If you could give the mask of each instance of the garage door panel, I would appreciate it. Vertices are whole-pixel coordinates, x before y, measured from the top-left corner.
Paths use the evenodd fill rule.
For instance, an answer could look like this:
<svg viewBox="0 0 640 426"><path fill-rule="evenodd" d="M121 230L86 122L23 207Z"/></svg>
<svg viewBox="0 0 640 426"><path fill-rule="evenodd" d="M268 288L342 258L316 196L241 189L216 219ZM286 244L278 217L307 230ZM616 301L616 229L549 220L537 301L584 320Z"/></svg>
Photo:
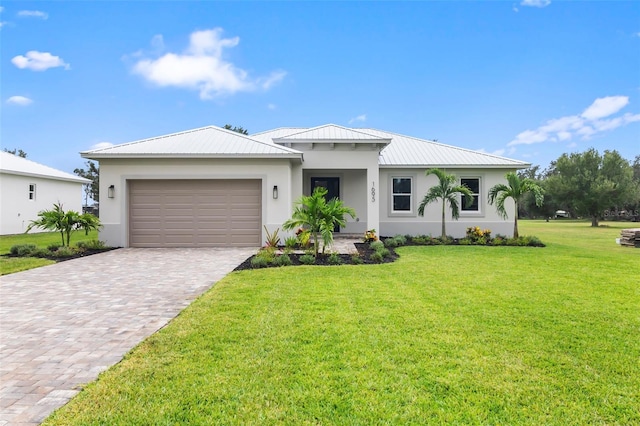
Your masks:
<svg viewBox="0 0 640 426"><path fill-rule="evenodd" d="M259 246L261 242L262 212L262 184L260 180L137 180L129 182L129 245L135 247L213 247L236 246Z"/></svg>

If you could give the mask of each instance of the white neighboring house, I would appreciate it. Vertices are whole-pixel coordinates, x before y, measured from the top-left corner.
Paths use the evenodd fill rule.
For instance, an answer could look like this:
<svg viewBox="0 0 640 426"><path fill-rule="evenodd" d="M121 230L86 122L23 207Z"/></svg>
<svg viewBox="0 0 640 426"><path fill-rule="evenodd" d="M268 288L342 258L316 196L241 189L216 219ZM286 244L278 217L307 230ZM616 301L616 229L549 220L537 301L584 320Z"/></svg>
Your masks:
<svg viewBox="0 0 640 426"><path fill-rule="evenodd" d="M329 124L313 128L281 128L248 136L213 126L200 128L80 153L83 157L100 162L100 194L100 214L103 227L99 238L111 246L142 247L260 246L265 239L264 225L270 231L280 227L291 215L295 201L318 186L327 187L330 197L337 196L357 212L356 219L347 218L347 224L338 233L362 235L367 229L375 229L380 236L432 234L439 237L441 229L441 204L431 203L422 218L417 213L418 206L425 193L438 181L435 176L425 177L426 168L440 168L455 175L474 192L474 203L462 207L459 221L453 221L447 208L447 234L458 237L464 236L467 227L476 226L509 236L513 229L514 203L507 199L508 220L504 220L487 201L487 193L494 184L507 182L504 176L507 172L530 167L529 163L375 129L355 129Z"/></svg>
<svg viewBox="0 0 640 426"><path fill-rule="evenodd" d="M55 203L61 203L65 211L70 210L82 212L83 185L91 181L32 161L3 151L0 157L0 235L17 234L25 232L31 221L37 218L39 211L52 209ZM41 232L40 228L33 228L31 232Z"/></svg>

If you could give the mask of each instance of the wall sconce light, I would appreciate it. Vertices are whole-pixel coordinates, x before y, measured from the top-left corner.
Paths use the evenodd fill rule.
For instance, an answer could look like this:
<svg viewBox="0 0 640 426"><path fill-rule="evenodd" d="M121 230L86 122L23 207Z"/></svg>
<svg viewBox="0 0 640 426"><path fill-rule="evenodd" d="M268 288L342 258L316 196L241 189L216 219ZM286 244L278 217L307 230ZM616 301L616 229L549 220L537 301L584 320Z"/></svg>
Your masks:
<svg viewBox="0 0 640 426"><path fill-rule="evenodd" d="M114 185L110 185L108 188L108 198L114 198L115 192L115 187Z"/></svg>
<svg viewBox="0 0 640 426"><path fill-rule="evenodd" d="M275 185L273 187L273 194L272 192L273 199L278 199L278 187L279 186Z"/></svg>

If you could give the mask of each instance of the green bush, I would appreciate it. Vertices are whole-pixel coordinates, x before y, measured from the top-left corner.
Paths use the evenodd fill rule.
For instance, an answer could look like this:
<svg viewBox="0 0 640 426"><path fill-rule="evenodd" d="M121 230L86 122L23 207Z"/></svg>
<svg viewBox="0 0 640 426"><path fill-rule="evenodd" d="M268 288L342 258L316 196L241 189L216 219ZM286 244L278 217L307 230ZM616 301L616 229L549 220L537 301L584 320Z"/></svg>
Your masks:
<svg viewBox="0 0 640 426"><path fill-rule="evenodd" d="M20 245L15 245L10 248L10 254L16 256L26 257L32 255L30 254L36 250L36 245L34 244L22 244Z"/></svg>
<svg viewBox="0 0 640 426"><path fill-rule="evenodd" d="M315 256L314 256L311 254L303 254L299 259L300 263L304 264L305 265L310 265L315 264Z"/></svg>
<svg viewBox="0 0 640 426"><path fill-rule="evenodd" d="M338 253L336 252L334 252L329 255L327 259L327 262L332 265L339 265L344 263L342 259Z"/></svg>
<svg viewBox="0 0 640 426"><path fill-rule="evenodd" d="M388 238L384 240L384 246L387 247L393 248L398 246L399 245L398 241L394 238Z"/></svg>
<svg viewBox="0 0 640 426"><path fill-rule="evenodd" d="M55 244L50 244L47 246L47 250L50 251L55 251L62 246L59 244L53 243Z"/></svg>
<svg viewBox="0 0 640 426"><path fill-rule="evenodd" d="M462 245L468 245L472 244L472 241L468 238L463 238L459 240L459 244Z"/></svg>
<svg viewBox="0 0 640 426"><path fill-rule="evenodd" d="M77 254L77 252L71 248L62 246L55 251L49 251L49 255L52 257L59 258L71 257Z"/></svg>
<svg viewBox="0 0 640 426"><path fill-rule="evenodd" d="M52 250L44 249L40 248L33 251L30 255L30 256L34 257L43 258L52 257L52 253L53 253L57 250Z"/></svg>
<svg viewBox="0 0 640 426"><path fill-rule="evenodd" d="M360 255L356 253L351 256L351 262L356 265L362 264L363 262L363 260Z"/></svg>
<svg viewBox="0 0 640 426"><path fill-rule="evenodd" d="M298 241L297 237L293 236L288 236L290 237L285 238L285 248L293 249L298 245Z"/></svg>
<svg viewBox="0 0 640 426"><path fill-rule="evenodd" d="M401 246L406 244L407 242L407 237L403 235L396 235L395 237L394 235L394 240L397 242L398 246Z"/></svg>
<svg viewBox="0 0 640 426"><path fill-rule="evenodd" d="M384 258L389 257L390 255L390 250L386 248L382 248L377 250L376 249L376 253L379 253Z"/></svg>
<svg viewBox="0 0 640 426"><path fill-rule="evenodd" d="M76 247L81 249L90 250L95 250L102 249L106 248L106 244L102 241L94 239L93 240L85 241L80 241L76 243Z"/></svg>
<svg viewBox="0 0 640 426"><path fill-rule="evenodd" d="M281 254L283 255L276 256L273 261L274 266L290 266L292 263L290 256L286 254Z"/></svg>
<svg viewBox="0 0 640 426"><path fill-rule="evenodd" d="M370 243L370 248L374 250L377 250L385 247L383 242L378 240L379 241L374 241Z"/></svg>
<svg viewBox="0 0 640 426"><path fill-rule="evenodd" d="M268 266L269 264L268 260L263 256L260 256L256 255L250 261L252 268L263 268Z"/></svg>
<svg viewBox="0 0 640 426"><path fill-rule="evenodd" d="M374 251L376 252L371 253L369 257L370 260L377 263L381 263L382 262L384 257L379 251Z"/></svg>

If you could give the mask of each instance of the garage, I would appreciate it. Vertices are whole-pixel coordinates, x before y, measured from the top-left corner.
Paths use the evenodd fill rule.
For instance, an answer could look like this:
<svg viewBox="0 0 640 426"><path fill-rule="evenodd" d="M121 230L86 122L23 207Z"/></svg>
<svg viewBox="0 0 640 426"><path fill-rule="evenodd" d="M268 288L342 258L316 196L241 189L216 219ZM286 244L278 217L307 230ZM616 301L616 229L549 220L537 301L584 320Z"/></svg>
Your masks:
<svg viewBox="0 0 640 426"><path fill-rule="evenodd" d="M261 242L262 212L262 180L244 179L201 179L197 180L128 180L129 206L129 247L259 247Z"/></svg>

